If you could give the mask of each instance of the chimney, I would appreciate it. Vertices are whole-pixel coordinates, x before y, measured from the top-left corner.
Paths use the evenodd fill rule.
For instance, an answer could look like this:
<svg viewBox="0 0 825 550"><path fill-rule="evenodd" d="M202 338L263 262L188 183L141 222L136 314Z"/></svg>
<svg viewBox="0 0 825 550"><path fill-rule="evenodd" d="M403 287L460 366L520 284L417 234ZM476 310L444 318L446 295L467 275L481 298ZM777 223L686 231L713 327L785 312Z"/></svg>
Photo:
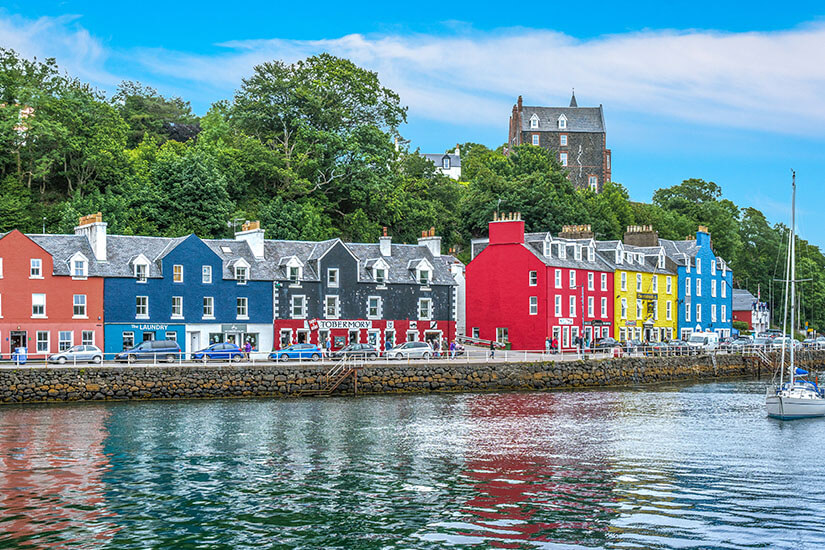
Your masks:
<svg viewBox="0 0 825 550"><path fill-rule="evenodd" d="M235 240L246 241L249 245L256 259L264 259L264 237L265 231L261 229L259 221L247 221L242 226L242 231L235 233Z"/></svg>
<svg viewBox="0 0 825 550"><path fill-rule="evenodd" d="M488 223L489 231L489 242L491 245L496 244L520 244L524 243L524 223L521 219L521 214L518 212L514 213L503 213L495 217L494 221Z"/></svg>
<svg viewBox="0 0 825 550"><path fill-rule="evenodd" d="M418 239L419 246L426 246L430 251L434 257L441 257L441 237L435 235L435 228L431 227L428 231L422 231L422 237Z"/></svg>
<svg viewBox="0 0 825 550"><path fill-rule="evenodd" d="M632 226L628 226L623 239L624 244L643 247L653 247L659 245L658 234L655 230L654 232L652 225L636 225Z"/></svg>
<svg viewBox="0 0 825 550"><path fill-rule="evenodd" d="M518 111L522 111L523 103L522 97L520 94L518 97L517 103L517 107Z"/></svg>
<svg viewBox="0 0 825 550"><path fill-rule="evenodd" d="M460 156L460 148L459 144L456 144L455 152L453 153L457 156Z"/></svg>
<svg viewBox="0 0 825 550"><path fill-rule="evenodd" d="M101 212L96 212L98 213L80 217L78 226L74 228L75 235L81 235L86 237L97 261L107 261L107 223L103 222Z"/></svg>
<svg viewBox="0 0 825 550"><path fill-rule="evenodd" d="M706 245L711 246L711 240L709 232L708 227L703 225L699 225L696 235L697 246L702 246Z"/></svg>
<svg viewBox="0 0 825 550"><path fill-rule="evenodd" d="M383 227L383 233L379 240L379 247L381 255L385 257L391 257L391 250L392 238L388 235L387 231L387 227Z"/></svg>
<svg viewBox="0 0 825 550"><path fill-rule="evenodd" d="M590 223L585 225L564 225L561 232L557 235L561 238L572 239L590 239L594 238L594 234L592 231Z"/></svg>

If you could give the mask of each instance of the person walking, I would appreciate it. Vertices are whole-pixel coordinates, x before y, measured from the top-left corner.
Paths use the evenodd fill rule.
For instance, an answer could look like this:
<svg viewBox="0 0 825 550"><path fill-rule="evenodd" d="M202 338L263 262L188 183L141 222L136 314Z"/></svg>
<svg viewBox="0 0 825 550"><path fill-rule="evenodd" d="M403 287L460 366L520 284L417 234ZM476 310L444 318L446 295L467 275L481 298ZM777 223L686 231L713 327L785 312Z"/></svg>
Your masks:
<svg viewBox="0 0 825 550"><path fill-rule="evenodd" d="M494 341L490 341L490 353L489 357L490 359L494 359L495 357L495 343Z"/></svg>
<svg viewBox="0 0 825 550"><path fill-rule="evenodd" d="M455 359L456 353L456 342L457 341L453 340L452 341L449 348L450 354L450 359Z"/></svg>
<svg viewBox="0 0 825 550"><path fill-rule="evenodd" d="M250 354L253 348L251 342L247 340L244 345L244 359L248 361L250 357Z"/></svg>
<svg viewBox="0 0 825 550"><path fill-rule="evenodd" d="M558 339L554 336L551 342L551 350L553 354L557 353L558 349Z"/></svg>

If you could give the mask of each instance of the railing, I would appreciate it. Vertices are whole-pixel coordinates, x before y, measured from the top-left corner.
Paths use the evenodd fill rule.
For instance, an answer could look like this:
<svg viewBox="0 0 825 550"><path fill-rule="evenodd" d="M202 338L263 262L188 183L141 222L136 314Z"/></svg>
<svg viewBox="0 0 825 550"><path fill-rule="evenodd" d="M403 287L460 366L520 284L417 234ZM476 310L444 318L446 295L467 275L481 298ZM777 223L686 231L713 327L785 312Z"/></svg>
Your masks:
<svg viewBox="0 0 825 550"><path fill-rule="evenodd" d="M651 357L670 357L715 354L740 355L753 358L772 368L780 349L769 346L752 346L710 349L691 347L686 344L676 346L653 344L648 346L618 346L606 348L595 348L552 350L518 350L496 349L492 352L487 348L469 346L454 352L433 350L423 351L421 357L407 356L397 360L385 352L377 352L376 358L349 356L332 360L328 354L303 355L282 361L270 358L271 352L254 351L248 354L237 353L224 357L193 359L192 352L177 352L151 353L136 357L132 360L116 359L117 354L100 352L93 358L68 357L65 362L49 361L55 353L34 352L26 354L25 358L14 359L7 354L0 357L0 367L55 366L82 366L99 364L123 366L158 366L164 364L175 364L182 367L215 364L246 366L279 363L287 365L301 365L305 364L332 365L326 376L331 380L357 362L361 364L382 364L389 365L418 362L551 362L628 357L640 358ZM821 348L799 348L800 355Z"/></svg>

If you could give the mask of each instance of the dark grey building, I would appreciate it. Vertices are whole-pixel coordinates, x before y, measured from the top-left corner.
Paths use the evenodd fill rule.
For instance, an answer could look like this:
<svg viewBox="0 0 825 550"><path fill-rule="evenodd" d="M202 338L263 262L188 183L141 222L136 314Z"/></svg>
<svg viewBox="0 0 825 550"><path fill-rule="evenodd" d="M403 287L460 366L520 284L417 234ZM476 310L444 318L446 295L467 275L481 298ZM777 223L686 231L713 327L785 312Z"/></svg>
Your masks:
<svg viewBox="0 0 825 550"><path fill-rule="evenodd" d="M602 190L604 182L611 180L611 152L606 146L606 131L602 106L596 107L578 107L574 94L568 107L553 107L525 106L520 95L513 108L510 120L508 143L512 146L530 144L543 147L553 152L562 165L567 168L569 178L577 188L590 188L598 192Z"/></svg>

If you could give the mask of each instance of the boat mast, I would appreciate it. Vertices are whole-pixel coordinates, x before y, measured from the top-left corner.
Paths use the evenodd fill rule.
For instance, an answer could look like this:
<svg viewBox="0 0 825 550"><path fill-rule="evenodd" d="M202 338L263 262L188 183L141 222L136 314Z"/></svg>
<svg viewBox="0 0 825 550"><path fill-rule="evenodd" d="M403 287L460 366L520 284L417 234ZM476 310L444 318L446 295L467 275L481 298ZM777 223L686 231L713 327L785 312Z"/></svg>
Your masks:
<svg viewBox="0 0 825 550"><path fill-rule="evenodd" d="M780 353L781 353L779 375L780 373L779 388L782 388L784 381L785 349L784 337L787 336L788 308L790 289L789 291L790 279L791 251L791 241L793 237L789 237L788 246L786 256L785 274L784 281L784 292L782 324L782 330L783 342L781 346ZM795 191L795 184L792 185Z"/></svg>
<svg viewBox="0 0 825 550"><path fill-rule="evenodd" d="M793 336L795 324L795 229L795 196L796 192L795 181L795 172L791 171L793 175L792 180L793 189L792 200L792 215L790 237L790 294L790 305L791 313L790 326L791 330L790 351L790 383L793 387L795 377L794 346L795 341Z"/></svg>

